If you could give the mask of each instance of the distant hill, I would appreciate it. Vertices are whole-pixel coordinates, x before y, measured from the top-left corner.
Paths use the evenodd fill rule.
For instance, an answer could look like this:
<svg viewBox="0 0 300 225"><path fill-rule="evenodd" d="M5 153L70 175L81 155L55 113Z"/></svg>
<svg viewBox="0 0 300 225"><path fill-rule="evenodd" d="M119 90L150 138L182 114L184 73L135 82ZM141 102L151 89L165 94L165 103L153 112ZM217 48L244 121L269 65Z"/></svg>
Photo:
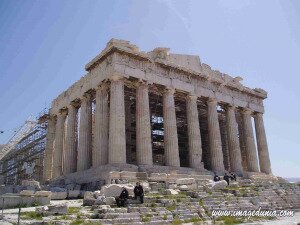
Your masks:
<svg viewBox="0 0 300 225"><path fill-rule="evenodd" d="M292 183L295 183L300 182L300 177L298 178L283 178Z"/></svg>

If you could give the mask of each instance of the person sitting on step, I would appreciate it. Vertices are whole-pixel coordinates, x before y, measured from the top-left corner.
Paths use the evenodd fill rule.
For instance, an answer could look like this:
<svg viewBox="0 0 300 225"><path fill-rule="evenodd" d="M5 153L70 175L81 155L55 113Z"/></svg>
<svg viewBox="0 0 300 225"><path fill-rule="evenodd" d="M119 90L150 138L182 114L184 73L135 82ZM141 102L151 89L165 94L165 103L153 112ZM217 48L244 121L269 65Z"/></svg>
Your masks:
<svg viewBox="0 0 300 225"><path fill-rule="evenodd" d="M121 193L119 197L116 197L116 200L117 206L122 207L126 206L128 197L129 197L129 194L126 188L124 187L123 186Z"/></svg>
<svg viewBox="0 0 300 225"><path fill-rule="evenodd" d="M144 193L142 185L138 182L137 182L135 187L134 190L134 198L137 199L139 197L141 203L145 202L144 201Z"/></svg>
<svg viewBox="0 0 300 225"><path fill-rule="evenodd" d="M220 177L218 176L216 172L214 172L214 182L220 181Z"/></svg>
<svg viewBox="0 0 300 225"><path fill-rule="evenodd" d="M230 178L227 174L226 172L223 178L227 183L229 185Z"/></svg>
<svg viewBox="0 0 300 225"><path fill-rule="evenodd" d="M230 176L231 180L232 181L236 181L236 174L232 172Z"/></svg>

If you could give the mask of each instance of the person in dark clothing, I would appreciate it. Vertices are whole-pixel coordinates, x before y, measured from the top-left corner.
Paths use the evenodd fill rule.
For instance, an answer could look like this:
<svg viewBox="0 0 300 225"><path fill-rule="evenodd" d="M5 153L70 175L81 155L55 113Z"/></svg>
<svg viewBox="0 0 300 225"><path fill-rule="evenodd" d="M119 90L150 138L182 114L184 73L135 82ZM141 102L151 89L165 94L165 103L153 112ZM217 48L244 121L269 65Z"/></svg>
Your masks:
<svg viewBox="0 0 300 225"><path fill-rule="evenodd" d="M135 187L134 190L134 198L137 199L139 197L142 204L144 201L144 193L142 185L138 182L137 182Z"/></svg>
<svg viewBox="0 0 300 225"><path fill-rule="evenodd" d="M227 174L226 172L223 178L227 183L229 185L230 178Z"/></svg>
<svg viewBox="0 0 300 225"><path fill-rule="evenodd" d="M214 172L214 182L220 181L220 177L215 173L217 172Z"/></svg>
<svg viewBox="0 0 300 225"><path fill-rule="evenodd" d="M236 181L236 174L235 173L231 173L231 176L230 177L233 182L233 180Z"/></svg>
<svg viewBox="0 0 300 225"><path fill-rule="evenodd" d="M116 200L117 206L122 207L126 206L127 200L129 196L129 194L126 188L124 186L122 190L122 191L119 197L116 198Z"/></svg>

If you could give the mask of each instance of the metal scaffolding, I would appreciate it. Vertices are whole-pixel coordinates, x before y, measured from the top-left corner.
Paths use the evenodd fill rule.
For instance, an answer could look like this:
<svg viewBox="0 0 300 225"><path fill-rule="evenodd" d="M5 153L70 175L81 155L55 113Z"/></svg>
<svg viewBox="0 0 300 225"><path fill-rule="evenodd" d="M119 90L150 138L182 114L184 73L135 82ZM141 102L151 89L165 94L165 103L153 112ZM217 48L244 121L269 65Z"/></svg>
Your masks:
<svg viewBox="0 0 300 225"><path fill-rule="evenodd" d="M4 180L4 184L20 184L21 180L25 179L32 178L36 180L41 180L43 164L43 161L46 139L47 121L45 120L40 122L34 121L26 121L0 152L1 175Z"/></svg>

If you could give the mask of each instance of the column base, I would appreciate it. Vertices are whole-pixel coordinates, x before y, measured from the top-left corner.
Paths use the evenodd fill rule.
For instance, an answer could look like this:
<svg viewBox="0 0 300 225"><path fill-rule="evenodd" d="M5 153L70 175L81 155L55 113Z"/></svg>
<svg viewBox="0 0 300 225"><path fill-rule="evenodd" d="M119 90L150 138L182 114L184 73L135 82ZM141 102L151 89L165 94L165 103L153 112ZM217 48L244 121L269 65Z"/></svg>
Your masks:
<svg viewBox="0 0 300 225"><path fill-rule="evenodd" d="M155 173L163 173L174 174L178 173L183 174L204 174L211 175L212 173L206 169L205 170L203 164L201 168L197 168L181 167L164 166L158 165L140 165L139 164L138 169L140 172Z"/></svg>

